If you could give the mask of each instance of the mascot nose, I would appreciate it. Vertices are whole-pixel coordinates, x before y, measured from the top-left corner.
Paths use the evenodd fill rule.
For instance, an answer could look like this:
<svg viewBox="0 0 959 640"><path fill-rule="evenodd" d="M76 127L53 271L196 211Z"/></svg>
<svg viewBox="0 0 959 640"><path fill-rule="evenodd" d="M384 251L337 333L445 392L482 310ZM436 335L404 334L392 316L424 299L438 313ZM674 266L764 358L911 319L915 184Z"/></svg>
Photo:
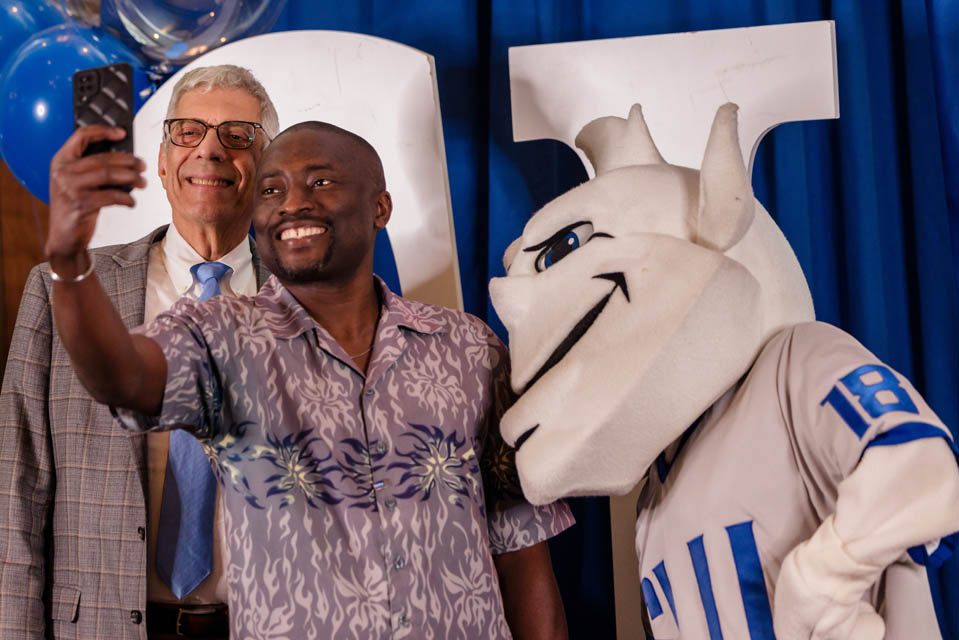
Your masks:
<svg viewBox="0 0 959 640"><path fill-rule="evenodd" d="M517 326L521 326L528 316L531 296L526 282L529 278L522 276L510 276L492 279L489 286L491 301L496 312L508 331L512 333Z"/></svg>

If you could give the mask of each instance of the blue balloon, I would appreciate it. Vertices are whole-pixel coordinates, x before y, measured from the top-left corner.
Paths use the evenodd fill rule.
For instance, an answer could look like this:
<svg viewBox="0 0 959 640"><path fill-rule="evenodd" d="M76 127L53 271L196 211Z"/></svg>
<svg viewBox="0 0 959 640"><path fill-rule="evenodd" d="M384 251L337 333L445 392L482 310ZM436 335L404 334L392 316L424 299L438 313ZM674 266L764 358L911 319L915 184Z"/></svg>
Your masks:
<svg viewBox="0 0 959 640"><path fill-rule="evenodd" d="M135 109L141 106L150 89L149 79L143 62L112 36L100 30L73 23L67 23L43 30L24 43L13 55L4 70L0 84L0 150L12 173L35 196L46 202L49 196L49 166L51 158L73 132L72 77L77 70L121 62L129 63L134 71Z"/></svg>
<svg viewBox="0 0 959 640"><path fill-rule="evenodd" d="M52 0L35 0L19 1L15 0L11 2L4 2L0 10L0 60L0 64L8 60L15 50L35 33L51 26L64 23L68 18Z"/></svg>

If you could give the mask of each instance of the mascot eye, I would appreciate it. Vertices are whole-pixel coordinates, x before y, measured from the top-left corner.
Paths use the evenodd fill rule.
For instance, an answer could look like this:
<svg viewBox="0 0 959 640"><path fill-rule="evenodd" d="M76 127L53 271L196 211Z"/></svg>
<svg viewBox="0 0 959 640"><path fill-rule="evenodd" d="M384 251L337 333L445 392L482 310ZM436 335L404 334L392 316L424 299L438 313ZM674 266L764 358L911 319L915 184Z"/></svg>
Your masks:
<svg viewBox="0 0 959 640"><path fill-rule="evenodd" d="M568 226L559 231L544 242L525 250L529 251L539 250L535 263L536 272L541 272L549 268L589 241L593 235L593 225L588 222L579 222Z"/></svg>

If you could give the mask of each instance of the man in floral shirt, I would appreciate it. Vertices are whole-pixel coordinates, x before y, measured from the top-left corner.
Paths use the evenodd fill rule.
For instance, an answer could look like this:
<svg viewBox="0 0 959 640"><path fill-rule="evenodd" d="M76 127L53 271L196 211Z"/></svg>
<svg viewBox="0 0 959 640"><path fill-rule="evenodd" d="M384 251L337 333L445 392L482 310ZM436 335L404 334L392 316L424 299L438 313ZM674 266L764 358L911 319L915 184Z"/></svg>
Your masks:
<svg viewBox="0 0 959 640"><path fill-rule="evenodd" d="M51 266L61 277L54 291L56 324L81 380L98 400L115 405L125 427L135 430L185 428L202 440L218 469L226 507L231 638L454 638L565 637L565 621L544 541L573 523L565 504L534 507L522 500L509 451L498 434L498 418L510 401L507 352L488 327L468 314L403 300L372 274L374 237L388 222L392 207L378 155L364 139L326 123L302 123L281 134L265 151L257 177L253 219L261 258L274 275L254 298L215 298L203 303L183 301L133 336L124 329L94 277L83 278L89 259L84 251L97 214L53 219L47 247Z"/></svg>

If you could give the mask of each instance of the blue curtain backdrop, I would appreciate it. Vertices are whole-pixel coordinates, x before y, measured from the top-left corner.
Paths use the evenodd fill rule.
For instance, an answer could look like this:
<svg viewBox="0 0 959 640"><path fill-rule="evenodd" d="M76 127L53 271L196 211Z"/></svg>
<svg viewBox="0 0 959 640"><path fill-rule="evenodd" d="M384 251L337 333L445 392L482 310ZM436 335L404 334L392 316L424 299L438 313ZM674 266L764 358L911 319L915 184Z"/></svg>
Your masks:
<svg viewBox="0 0 959 640"><path fill-rule="evenodd" d="M465 305L507 337L488 302L487 280L502 273L501 254L537 208L587 178L573 151L556 142L513 143L511 132L507 53L510 46L829 19L836 20L841 120L781 125L766 137L759 150L753 175L756 194L779 223L794 248L810 283L819 318L848 330L884 360L912 379L944 421L955 430L959 424L959 336L959 278L954 260L959 254L959 63L959 0L665 0L415 1L358 0L342 3L290 0L274 30L329 29L369 34L401 42L435 56ZM611 638L615 636L607 504L598 499L573 502L579 524L551 545L573 638ZM959 560L954 559L932 576L945 637L959 639Z"/></svg>

